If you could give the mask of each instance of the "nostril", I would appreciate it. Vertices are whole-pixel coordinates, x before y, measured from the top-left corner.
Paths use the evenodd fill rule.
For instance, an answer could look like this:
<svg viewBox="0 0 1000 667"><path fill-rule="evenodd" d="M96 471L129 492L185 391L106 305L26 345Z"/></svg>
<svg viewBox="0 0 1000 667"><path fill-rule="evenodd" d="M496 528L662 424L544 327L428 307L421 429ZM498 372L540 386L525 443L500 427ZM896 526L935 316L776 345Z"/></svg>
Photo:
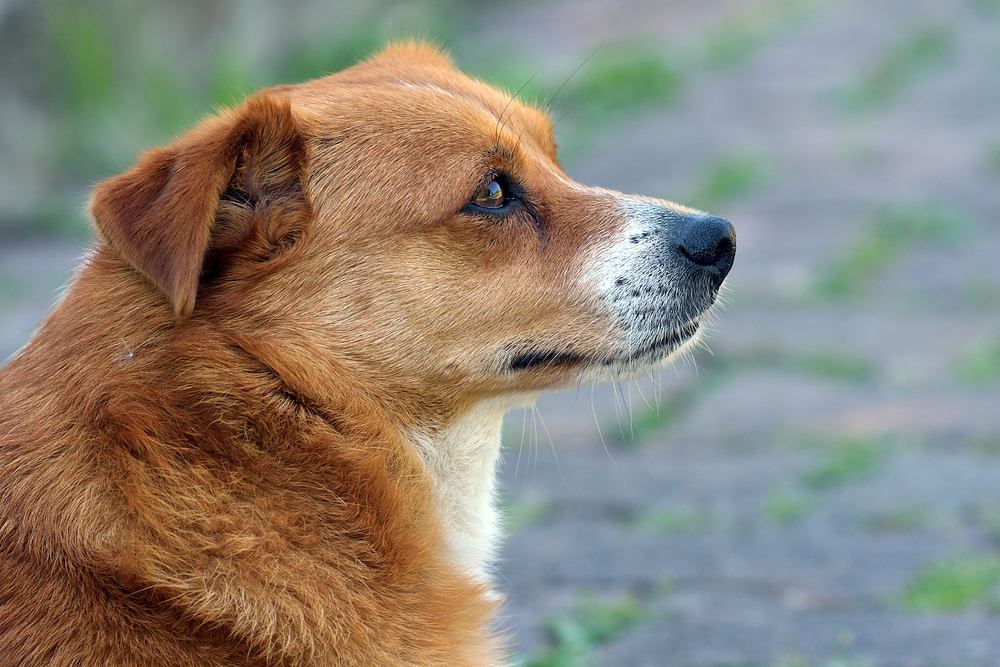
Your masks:
<svg viewBox="0 0 1000 667"><path fill-rule="evenodd" d="M724 262L726 258L734 254L735 250L735 246L729 235L720 239L720 241L716 244L714 254L711 258L711 264L714 265Z"/></svg>
<svg viewBox="0 0 1000 667"><path fill-rule="evenodd" d="M735 253L735 232L731 224L723 218L711 216L691 218L678 234L678 252L692 262L700 266L728 270Z"/></svg>

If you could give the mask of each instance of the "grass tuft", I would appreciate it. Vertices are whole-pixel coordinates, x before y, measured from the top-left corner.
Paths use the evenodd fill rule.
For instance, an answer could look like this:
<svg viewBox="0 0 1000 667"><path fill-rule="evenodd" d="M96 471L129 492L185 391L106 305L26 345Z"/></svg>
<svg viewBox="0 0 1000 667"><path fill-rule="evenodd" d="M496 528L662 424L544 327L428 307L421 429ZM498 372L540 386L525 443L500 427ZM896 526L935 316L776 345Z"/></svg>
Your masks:
<svg viewBox="0 0 1000 667"><path fill-rule="evenodd" d="M654 103L662 104L672 101L680 90L684 79L681 69L663 54L639 47L607 49L597 53L587 67L582 69L576 81L566 93L571 103L582 104L589 115L631 110Z"/></svg>
<svg viewBox="0 0 1000 667"><path fill-rule="evenodd" d="M884 450L877 441L867 438L852 438L835 444L827 460L819 465L806 471L802 476L802 482L808 489L817 491L860 480L870 476L878 468L884 457Z"/></svg>
<svg viewBox="0 0 1000 667"><path fill-rule="evenodd" d="M886 206L878 209L860 236L846 251L827 266L817 281L816 289L821 296L832 298L843 298L855 295L861 291L871 278L897 258L908 247L922 243L955 243L963 237L970 226L968 217L948 207L926 204L927 205Z"/></svg>
<svg viewBox="0 0 1000 667"><path fill-rule="evenodd" d="M783 525L788 525L796 523L802 520L811 512L815 505L814 500L809 496L799 491L785 487L777 487L768 492L763 501L762 510L765 518L771 522Z"/></svg>
<svg viewBox="0 0 1000 667"><path fill-rule="evenodd" d="M512 533L540 524L550 517L553 511L552 503L546 499L527 495L507 497L502 498L499 507L504 519L505 528Z"/></svg>
<svg viewBox="0 0 1000 667"><path fill-rule="evenodd" d="M668 506L653 509L638 515L635 519L633 524L636 529L644 532L678 536L692 536L704 534L712 530L715 524L715 520L712 514L706 510L680 506Z"/></svg>
<svg viewBox="0 0 1000 667"><path fill-rule="evenodd" d="M845 96L844 102L847 109L853 111L864 111L886 106L897 99L904 90L928 72L946 62L952 56L956 39L952 27L939 23L923 23L914 26L896 43L883 53Z"/></svg>
<svg viewBox="0 0 1000 667"><path fill-rule="evenodd" d="M590 595L584 595L571 613L554 616L548 619L546 625L553 644L552 648L536 656L530 658L524 663L524 667L581 667L590 663L593 649L619 637L643 620L644 610L637 600L631 596L626 596L614 602L604 602Z"/></svg>
<svg viewBox="0 0 1000 667"><path fill-rule="evenodd" d="M956 377L963 384L974 387L978 387L994 383L1000 380L1000 336L991 342L967 353L958 363L956 369Z"/></svg>
<svg viewBox="0 0 1000 667"><path fill-rule="evenodd" d="M796 359L801 368L809 374L818 377L849 382L860 383L870 382L875 376L875 370L871 362L866 358L852 354L846 354L831 350L823 350L803 354Z"/></svg>
<svg viewBox="0 0 1000 667"><path fill-rule="evenodd" d="M961 610L977 605L993 605L996 601L996 588L1000 581L1000 557L964 557L930 565L921 571L909 584L902 598L903 608L920 612L948 612Z"/></svg>
<svg viewBox="0 0 1000 667"><path fill-rule="evenodd" d="M717 159L707 165L686 202L692 206L704 210L713 210L742 198L760 189L768 180L770 169L769 161L763 156L747 154L733 154Z"/></svg>

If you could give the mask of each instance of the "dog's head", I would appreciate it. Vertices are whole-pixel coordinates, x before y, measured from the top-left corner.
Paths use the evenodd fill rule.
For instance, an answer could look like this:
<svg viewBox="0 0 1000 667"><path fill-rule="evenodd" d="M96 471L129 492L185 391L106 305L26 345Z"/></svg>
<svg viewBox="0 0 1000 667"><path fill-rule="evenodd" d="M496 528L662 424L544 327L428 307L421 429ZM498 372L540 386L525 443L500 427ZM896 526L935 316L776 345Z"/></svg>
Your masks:
<svg viewBox="0 0 1000 667"><path fill-rule="evenodd" d="M315 81L263 91L232 112L210 119L170 146L148 153L133 170L98 185L91 209L100 232L124 260L146 276L163 307L181 327L201 321L261 343L278 369L283 350L293 350L287 373L315 386L333 376L356 376L394 396L419 394L429 400L455 402L554 387L578 380L610 380L644 371L691 343L733 262L736 238L729 222L667 202L579 185L563 175L549 121L543 113L456 71L444 57L423 46L396 47L344 72Z"/></svg>

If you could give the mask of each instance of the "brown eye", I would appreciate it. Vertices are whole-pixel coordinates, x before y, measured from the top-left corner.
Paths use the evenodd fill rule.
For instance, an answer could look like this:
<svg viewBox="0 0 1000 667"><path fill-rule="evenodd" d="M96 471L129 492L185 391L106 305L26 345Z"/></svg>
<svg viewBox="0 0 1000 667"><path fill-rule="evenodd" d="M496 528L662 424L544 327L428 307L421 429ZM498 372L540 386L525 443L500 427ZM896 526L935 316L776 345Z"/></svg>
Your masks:
<svg viewBox="0 0 1000 667"><path fill-rule="evenodd" d="M477 192L472 202L477 206L490 209L497 209L503 207L508 200L507 194L501 184L497 180L493 180Z"/></svg>

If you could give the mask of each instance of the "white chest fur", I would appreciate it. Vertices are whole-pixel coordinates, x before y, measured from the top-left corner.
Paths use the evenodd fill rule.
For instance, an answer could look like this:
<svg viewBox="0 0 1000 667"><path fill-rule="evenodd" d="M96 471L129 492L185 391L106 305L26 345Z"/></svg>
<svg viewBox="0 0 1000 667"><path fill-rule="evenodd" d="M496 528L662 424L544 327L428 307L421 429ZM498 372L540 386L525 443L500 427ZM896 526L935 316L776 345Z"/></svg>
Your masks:
<svg viewBox="0 0 1000 667"><path fill-rule="evenodd" d="M411 436L420 454L434 476L437 494L437 504L443 520L449 551L454 562L484 581L488 581L487 568L495 554L500 535L500 517L495 505L496 493L496 474L501 448L501 431L503 416L509 410L525 403L525 399L515 400L508 397L502 400L496 399L483 402L444 428L432 431L414 431Z"/></svg>

